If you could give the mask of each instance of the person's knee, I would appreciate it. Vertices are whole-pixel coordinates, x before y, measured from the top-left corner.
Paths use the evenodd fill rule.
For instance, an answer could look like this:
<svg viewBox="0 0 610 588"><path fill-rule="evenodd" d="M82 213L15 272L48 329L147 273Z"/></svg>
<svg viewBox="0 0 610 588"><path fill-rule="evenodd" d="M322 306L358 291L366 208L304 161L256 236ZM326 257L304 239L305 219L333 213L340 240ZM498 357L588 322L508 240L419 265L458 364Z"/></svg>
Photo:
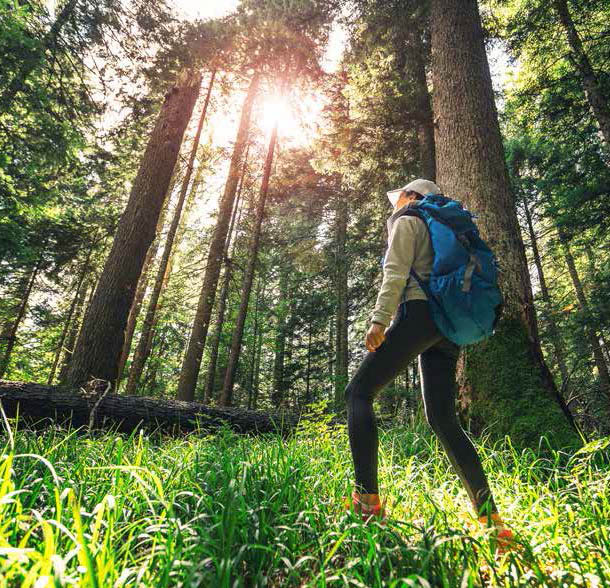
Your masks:
<svg viewBox="0 0 610 588"><path fill-rule="evenodd" d="M426 419L433 432L438 435L445 434L458 426L456 416L450 414L446 411L442 410L426 410Z"/></svg>
<svg viewBox="0 0 610 588"><path fill-rule="evenodd" d="M355 400L367 400L367 395L364 387L356 382L351 381L345 389L344 396L345 402L349 403Z"/></svg>

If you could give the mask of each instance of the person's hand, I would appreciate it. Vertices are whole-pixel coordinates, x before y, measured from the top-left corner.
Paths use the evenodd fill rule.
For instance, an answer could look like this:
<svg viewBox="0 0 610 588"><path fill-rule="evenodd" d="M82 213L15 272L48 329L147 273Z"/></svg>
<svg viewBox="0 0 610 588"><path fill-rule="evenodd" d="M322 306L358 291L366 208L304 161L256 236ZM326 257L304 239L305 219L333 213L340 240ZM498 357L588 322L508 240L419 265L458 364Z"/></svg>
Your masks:
<svg viewBox="0 0 610 588"><path fill-rule="evenodd" d="M372 323L366 335L365 344L368 351L373 352L382 344L385 339L385 327L381 325L376 323Z"/></svg>

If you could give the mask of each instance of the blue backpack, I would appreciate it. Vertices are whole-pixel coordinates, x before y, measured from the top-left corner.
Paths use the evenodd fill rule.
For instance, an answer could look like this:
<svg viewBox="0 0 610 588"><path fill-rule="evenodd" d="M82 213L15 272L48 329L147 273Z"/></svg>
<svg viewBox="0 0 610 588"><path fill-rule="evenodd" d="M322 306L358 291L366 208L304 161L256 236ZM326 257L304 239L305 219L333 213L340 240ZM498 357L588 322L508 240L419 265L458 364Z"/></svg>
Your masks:
<svg viewBox="0 0 610 588"><path fill-rule="evenodd" d="M502 309L503 298L497 283L497 262L492 251L480 237L471 213L463 208L461 203L439 194L429 194L407 209L403 215L417 216L425 222L429 232L434 253L434 261L429 281L425 282L411 268L411 274L429 298L433 318L440 331L449 339L459 345L474 343L491 336Z"/></svg>

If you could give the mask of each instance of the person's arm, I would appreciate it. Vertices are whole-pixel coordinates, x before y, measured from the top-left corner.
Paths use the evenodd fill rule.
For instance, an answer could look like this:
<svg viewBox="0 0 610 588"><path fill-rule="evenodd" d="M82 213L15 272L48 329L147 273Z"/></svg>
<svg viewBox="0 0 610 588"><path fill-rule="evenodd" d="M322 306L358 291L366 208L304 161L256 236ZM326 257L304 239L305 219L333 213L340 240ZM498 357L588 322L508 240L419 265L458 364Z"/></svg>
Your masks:
<svg viewBox="0 0 610 588"><path fill-rule="evenodd" d="M411 216L399 217L394 224L390 238L383 274L383 280L371 318L371 322L386 327L390 324L392 318L397 308L415 257L415 250L417 231L417 223L423 222L417 217Z"/></svg>

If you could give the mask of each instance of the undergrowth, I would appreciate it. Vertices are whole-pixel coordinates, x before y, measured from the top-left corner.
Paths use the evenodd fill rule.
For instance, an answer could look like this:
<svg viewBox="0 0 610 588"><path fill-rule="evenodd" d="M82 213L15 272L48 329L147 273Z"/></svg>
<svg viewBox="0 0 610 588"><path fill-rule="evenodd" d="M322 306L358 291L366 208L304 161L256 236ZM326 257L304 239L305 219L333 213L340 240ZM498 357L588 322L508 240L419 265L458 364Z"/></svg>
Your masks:
<svg viewBox="0 0 610 588"><path fill-rule="evenodd" d="M543 446L540 451L516 452L508 439L492 446L484 440L478 446L502 515L516 532L523 549L501 557L495 556L484 530L475 525L466 496L437 442L424 426L383 431L380 439L381 485L390 511L389 525L363 524L342 509L342 500L351 490L352 467L345 427L318 420L303 427L288 441L277 436L239 436L226 428L211 437L196 433L179 439L148 436L139 431L131 436L48 429L37 433L5 428L0 468L0 573L3 586L156 586L443 586L610 586L610 437L569 455Z"/></svg>

